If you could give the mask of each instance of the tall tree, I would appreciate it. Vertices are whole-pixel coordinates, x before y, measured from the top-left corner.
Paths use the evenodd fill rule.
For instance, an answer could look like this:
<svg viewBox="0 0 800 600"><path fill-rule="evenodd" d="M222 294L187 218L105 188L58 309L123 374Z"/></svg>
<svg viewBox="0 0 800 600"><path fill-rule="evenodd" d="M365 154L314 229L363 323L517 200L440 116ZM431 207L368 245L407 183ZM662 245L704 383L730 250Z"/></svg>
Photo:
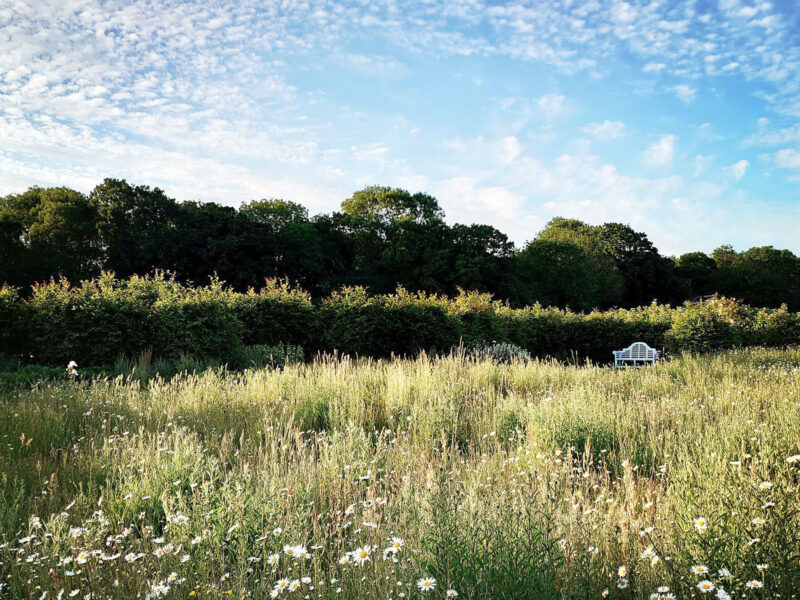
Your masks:
<svg viewBox="0 0 800 600"><path fill-rule="evenodd" d="M677 276L687 281L692 296L713 294L716 291L714 279L717 268L717 264L714 259L702 252L692 252L681 255L676 262L675 272Z"/></svg>
<svg viewBox="0 0 800 600"><path fill-rule="evenodd" d="M83 194L68 188L43 188L33 187L22 194L6 196L0 200L0 218L3 222L4 242L22 260L27 277L33 280L46 279L53 276L64 276L73 281L99 273L99 246L96 231L96 212Z"/></svg>
<svg viewBox="0 0 800 600"><path fill-rule="evenodd" d="M322 239L317 229L309 219L307 209L300 204L279 199L262 199L243 204L238 212L250 222L261 228L267 235L264 241L269 245L265 249L263 269L266 275L272 277L286 277L308 290L317 287L323 271Z"/></svg>
<svg viewBox="0 0 800 600"><path fill-rule="evenodd" d="M128 184L125 180L105 179L103 183L95 187L88 199L98 215L98 229L104 266L123 278L135 274L147 274L157 267L164 267L167 262L165 253L169 251L176 226L178 208L177 203L158 188Z"/></svg>

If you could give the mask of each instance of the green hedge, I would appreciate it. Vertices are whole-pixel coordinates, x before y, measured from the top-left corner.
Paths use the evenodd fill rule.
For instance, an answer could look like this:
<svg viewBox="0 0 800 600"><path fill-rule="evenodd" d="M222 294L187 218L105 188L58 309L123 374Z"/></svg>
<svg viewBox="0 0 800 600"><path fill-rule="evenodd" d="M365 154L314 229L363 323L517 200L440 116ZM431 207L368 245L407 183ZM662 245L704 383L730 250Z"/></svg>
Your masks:
<svg viewBox="0 0 800 600"><path fill-rule="evenodd" d="M317 303L305 292L272 280L261 290L237 294L216 281L205 287L186 287L162 275L121 280L108 273L74 287L62 280L35 286L26 298L10 287L0 287L0 351L27 362L61 366L74 359L81 365L110 365L121 356L134 357L148 349L158 358L169 359L184 355L226 361L240 357L245 346L286 344L303 347L309 357L320 351L373 356L408 355L421 351L447 351L460 342L512 342L534 355L607 361L613 351L639 340L669 351L708 351L749 345L778 346L800 344L800 315L784 309L756 309L726 298L675 307L655 305L632 310L580 313L536 306L515 310L485 294L463 292L453 298L397 290L393 295L369 296L363 288L346 288Z"/></svg>

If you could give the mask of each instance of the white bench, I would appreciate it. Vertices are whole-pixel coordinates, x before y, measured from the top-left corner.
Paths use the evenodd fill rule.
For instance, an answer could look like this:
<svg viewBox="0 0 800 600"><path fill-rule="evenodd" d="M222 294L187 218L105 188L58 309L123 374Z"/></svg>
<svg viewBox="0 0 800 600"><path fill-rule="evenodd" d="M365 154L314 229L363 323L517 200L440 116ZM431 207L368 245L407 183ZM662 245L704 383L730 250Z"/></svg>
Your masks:
<svg viewBox="0 0 800 600"><path fill-rule="evenodd" d="M639 367L646 363L654 364L659 357L659 351L652 348L643 342L635 342L630 346L622 350L613 351L615 368Z"/></svg>

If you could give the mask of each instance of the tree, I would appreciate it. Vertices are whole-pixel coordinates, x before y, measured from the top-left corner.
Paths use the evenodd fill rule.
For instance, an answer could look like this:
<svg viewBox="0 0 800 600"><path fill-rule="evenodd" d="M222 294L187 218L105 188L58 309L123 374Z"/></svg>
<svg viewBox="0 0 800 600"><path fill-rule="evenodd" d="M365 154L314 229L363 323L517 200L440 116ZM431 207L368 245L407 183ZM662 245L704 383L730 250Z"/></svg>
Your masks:
<svg viewBox="0 0 800 600"><path fill-rule="evenodd" d="M575 219L557 218L551 220L537 236L537 241L573 244L579 247L590 261L592 268L592 287L596 296L590 305L603 308L619 304L623 299L625 281L613 257L607 251L603 243L600 228Z"/></svg>
<svg viewBox="0 0 800 600"><path fill-rule="evenodd" d="M510 268L514 253L514 245L505 234L490 225L465 225L455 224L450 231L450 248L453 258L452 267L449 273L447 291L452 294L459 287L469 290L487 291L506 298L511 290Z"/></svg>
<svg viewBox="0 0 800 600"><path fill-rule="evenodd" d="M785 303L793 310L800 310L800 259L788 250L778 250L771 246L755 247L739 254L731 246L721 246L714 251L713 255L717 268L714 278L715 289L724 295L738 298L749 304L758 306L777 307Z"/></svg>
<svg viewBox="0 0 800 600"><path fill-rule="evenodd" d="M23 270L26 283L56 276L65 276L73 282L99 273L99 258L96 228L96 212L83 194L68 188L45 188L33 187L22 194L6 196L0 200L0 218L3 222L3 244L23 262L16 276L20 278Z"/></svg>
<svg viewBox="0 0 800 600"><path fill-rule="evenodd" d="M288 278L306 289L317 288L323 269L322 240L316 227L309 221L307 209L301 205L293 202L277 199L262 199L243 204L239 211L240 215L262 228L268 234L269 244L264 256L264 269L267 276Z"/></svg>
<svg viewBox="0 0 800 600"><path fill-rule="evenodd" d="M714 279L717 268L717 264L714 259L702 252L690 252L682 255L676 260L675 274L688 282L690 291L692 296L713 294L715 291L715 286Z"/></svg>
<svg viewBox="0 0 800 600"><path fill-rule="evenodd" d="M88 198L98 216L98 231L104 268L113 271L120 277L127 277L134 274L147 274L158 268L166 268L166 254L172 245L174 233L177 229L176 221L178 210L177 203L158 188L128 184L125 180L105 179L103 183L95 187Z"/></svg>
<svg viewBox="0 0 800 600"><path fill-rule="evenodd" d="M569 242L536 239L528 243L524 249L517 254L515 264L519 282L524 282L524 286L520 287L514 302L521 305L530 305L538 302L546 306L569 307L576 310L590 310L596 306L601 295L599 287L602 283L602 275L595 270L592 258L580 245Z"/></svg>
<svg viewBox="0 0 800 600"><path fill-rule="evenodd" d="M397 188L374 186L369 186L355 193L341 204L341 209L344 214L361 217L372 217L376 219L383 225L401 221L414 221L418 223L423 223L442 220L444 215L435 198L425 193L416 193L412 195L408 191Z"/></svg>

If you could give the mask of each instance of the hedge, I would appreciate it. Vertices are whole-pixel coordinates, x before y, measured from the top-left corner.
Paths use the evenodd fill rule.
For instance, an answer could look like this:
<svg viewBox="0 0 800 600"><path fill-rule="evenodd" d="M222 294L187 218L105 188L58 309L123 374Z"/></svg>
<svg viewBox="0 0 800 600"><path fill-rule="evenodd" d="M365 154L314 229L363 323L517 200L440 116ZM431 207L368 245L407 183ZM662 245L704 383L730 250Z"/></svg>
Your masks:
<svg viewBox="0 0 800 600"><path fill-rule="evenodd" d="M305 292L280 281L268 281L263 289L237 294L217 281L202 287L185 286L161 274L124 280L107 273L74 287L64 280L35 285L27 296L8 286L0 287L0 352L30 363L61 366L74 359L81 365L110 365L121 356L134 357L149 349L158 358L170 359L186 355L231 362L248 346L286 344L304 347L306 357L322 351L365 356L412 355L420 351L446 352L461 342L511 342L529 351L533 356L607 361L613 351L639 340L668 351L702 352L742 346L779 346L800 344L800 314L781 309L752 308L732 299L719 298L677 307L655 304L637 309L584 313L534 306L516 310L486 294L462 292L454 298L398 290L395 294L371 296L362 288L345 288L318 302Z"/></svg>

